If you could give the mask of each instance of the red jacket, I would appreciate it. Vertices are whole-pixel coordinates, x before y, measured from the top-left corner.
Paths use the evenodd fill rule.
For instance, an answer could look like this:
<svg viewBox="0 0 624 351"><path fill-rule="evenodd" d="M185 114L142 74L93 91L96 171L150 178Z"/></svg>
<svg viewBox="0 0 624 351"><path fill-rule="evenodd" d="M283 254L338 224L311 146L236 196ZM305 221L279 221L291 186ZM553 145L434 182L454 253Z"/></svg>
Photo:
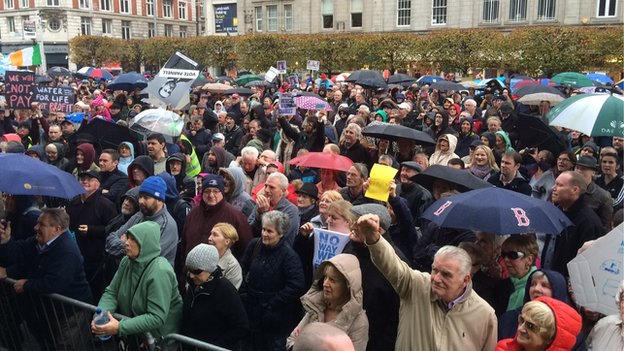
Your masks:
<svg viewBox="0 0 624 351"><path fill-rule="evenodd" d="M548 297L539 297L532 301L539 301L548 305L554 313L556 328L555 338L550 346L545 351L568 351L572 349L576 342L576 338L581 329L582 323L581 316L574 309L564 302ZM523 347L516 341L517 335L512 339L506 339L499 341L496 347L496 351L521 351Z"/></svg>

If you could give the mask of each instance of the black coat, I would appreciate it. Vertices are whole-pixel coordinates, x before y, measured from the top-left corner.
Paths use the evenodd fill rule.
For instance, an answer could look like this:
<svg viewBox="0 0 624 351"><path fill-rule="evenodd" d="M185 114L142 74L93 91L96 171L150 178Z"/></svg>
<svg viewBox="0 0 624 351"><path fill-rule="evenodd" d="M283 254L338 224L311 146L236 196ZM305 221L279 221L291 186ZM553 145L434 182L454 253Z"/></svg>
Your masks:
<svg viewBox="0 0 624 351"><path fill-rule="evenodd" d="M340 145L340 154L350 159L355 163L364 163L368 168L370 170L372 166L372 158L369 150L361 144L358 139L351 147L347 147L344 145Z"/></svg>
<svg viewBox="0 0 624 351"><path fill-rule="evenodd" d="M245 132L236 124L230 131L226 129L224 134L225 142L224 149L236 156L240 155L241 143L242 138Z"/></svg>
<svg viewBox="0 0 624 351"><path fill-rule="evenodd" d="M524 177L518 173L514 179L508 184L504 185L500 179L501 173L497 172L490 176L487 181L497 187L506 189L520 193L525 194L523 195L531 196L532 192L532 188L528 181Z"/></svg>
<svg viewBox="0 0 624 351"><path fill-rule="evenodd" d="M249 321L238 292L231 282L222 276L221 269L217 268L210 280L196 288L192 283L187 286L183 307L182 333L187 336L232 350L238 350L240 346L240 340L246 336L249 330Z"/></svg>
<svg viewBox="0 0 624 351"><path fill-rule="evenodd" d="M103 193L104 196L116 205L120 205L120 200L121 196L125 194L129 187L130 183L127 175L116 168L113 172L99 172L101 178L101 182L100 188L108 191L107 193Z"/></svg>

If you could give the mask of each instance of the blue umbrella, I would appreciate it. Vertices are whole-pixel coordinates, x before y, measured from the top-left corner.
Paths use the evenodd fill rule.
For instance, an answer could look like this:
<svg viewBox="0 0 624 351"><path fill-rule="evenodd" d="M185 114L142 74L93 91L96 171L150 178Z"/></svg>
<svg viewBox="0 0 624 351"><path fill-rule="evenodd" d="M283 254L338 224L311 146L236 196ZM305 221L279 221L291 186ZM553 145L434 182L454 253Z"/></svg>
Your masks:
<svg viewBox="0 0 624 351"><path fill-rule="evenodd" d="M65 116L65 120L67 120L75 124L81 124L84 118L84 112L75 112Z"/></svg>
<svg viewBox="0 0 624 351"><path fill-rule="evenodd" d="M116 90L131 91L137 88L144 89L148 84L147 80L140 74L135 72L128 72L130 73L123 74L114 79L112 82L107 85L107 88L111 90Z"/></svg>
<svg viewBox="0 0 624 351"><path fill-rule="evenodd" d="M56 167L22 154L0 154L0 169L2 169L2 177L0 177L0 191L15 195L39 195L56 197L70 199L85 192L84 188L80 184L71 174L63 171Z"/></svg>
<svg viewBox="0 0 624 351"><path fill-rule="evenodd" d="M566 228L573 224L564 213L552 204L548 202L505 189L495 187L479 189L443 198L435 202L424 212L423 217L442 227L472 230L504 235L509 234L536 233L559 234Z"/></svg>
<svg viewBox="0 0 624 351"><path fill-rule="evenodd" d="M421 76L416 82L420 85L428 84L430 85L436 82L444 80L444 78L439 76L431 75L423 75L425 76Z"/></svg>
<svg viewBox="0 0 624 351"><path fill-rule="evenodd" d="M606 84L610 84L614 83L613 79L609 77L610 76L600 73L591 73L587 74L587 76L591 81L606 85Z"/></svg>

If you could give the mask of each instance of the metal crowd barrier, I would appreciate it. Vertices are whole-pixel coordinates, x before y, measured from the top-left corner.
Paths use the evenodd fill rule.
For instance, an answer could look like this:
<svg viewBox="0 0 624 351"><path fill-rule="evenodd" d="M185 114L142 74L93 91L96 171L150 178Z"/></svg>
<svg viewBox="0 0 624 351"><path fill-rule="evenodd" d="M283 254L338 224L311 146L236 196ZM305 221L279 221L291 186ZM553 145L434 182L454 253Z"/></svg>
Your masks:
<svg viewBox="0 0 624 351"><path fill-rule="evenodd" d="M13 288L14 280L9 278L0 281L0 351L57 351L124 351L195 350L228 351L220 347L178 334L165 335L159 343L150 333L124 338L113 337L106 341L101 341L90 332L90 325L96 306L57 294L40 295L24 294L16 294ZM114 313L117 320L129 317Z"/></svg>

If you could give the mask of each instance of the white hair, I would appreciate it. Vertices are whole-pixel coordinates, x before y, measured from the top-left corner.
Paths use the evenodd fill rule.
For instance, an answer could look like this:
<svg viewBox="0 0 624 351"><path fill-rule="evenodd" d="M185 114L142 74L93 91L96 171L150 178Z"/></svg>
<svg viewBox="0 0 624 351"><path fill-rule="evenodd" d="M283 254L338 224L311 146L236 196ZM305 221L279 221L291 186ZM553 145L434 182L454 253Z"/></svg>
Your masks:
<svg viewBox="0 0 624 351"><path fill-rule="evenodd" d="M444 257L456 260L460 264L460 268L462 275L469 275L471 271L472 261L470 256L465 250L455 246L447 245L439 249L434 256L434 259L438 257Z"/></svg>
<svg viewBox="0 0 624 351"><path fill-rule="evenodd" d="M267 180L274 178L277 178L282 189L283 190L287 190L288 186L288 179L284 174L277 172L273 172L275 173L271 173L267 178Z"/></svg>
<svg viewBox="0 0 624 351"><path fill-rule="evenodd" d="M345 129L353 130L358 138L361 137L361 133L362 129L361 128L358 124L354 123L349 123Z"/></svg>
<svg viewBox="0 0 624 351"><path fill-rule="evenodd" d="M241 151L241 155L243 158L247 156L248 157L253 157L253 159L257 159L259 156L259 152L257 148L250 146L246 146L248 147L244 147Z"/></svg>
<svg viewBox="0 0 624 351"><path fill-rule="evenodd" d="M467 99L464 101L464 105L465 104L471 105L476 107L477 105L476 101L473 99Z"/></svg>

